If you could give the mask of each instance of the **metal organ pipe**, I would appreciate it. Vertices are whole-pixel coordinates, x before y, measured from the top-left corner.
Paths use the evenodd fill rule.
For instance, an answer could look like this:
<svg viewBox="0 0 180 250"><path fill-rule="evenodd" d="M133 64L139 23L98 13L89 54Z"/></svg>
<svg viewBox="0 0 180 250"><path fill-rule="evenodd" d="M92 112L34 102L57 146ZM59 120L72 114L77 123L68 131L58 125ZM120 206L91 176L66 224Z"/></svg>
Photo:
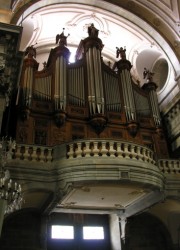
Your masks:
<svg viewBox="0 0 180 250"><path fill-rule="evenodd" d="M33 94L35 95L37 99L42 100L51 100L51 76L48 76L44 77L39 77L35 79L34 92Z"/></svg>
<svg viewBox="0 0 180 250"><path fill-rule="evenodd" d="M153 114L155 125L158 126L161 124L161 120L160 113L159 111L157 98L155 90L151 90L150 93L150 100Z"/></svg>
<svg viewBox="0 0 180 250"><path fill-rule="evenodd" d="M67 59L63 58L63 77L64 75L63 84L63 100L62 101L63 105L62 109L64 109L65 111L66 107L66 91L67 93L66 89L67 83L66 85L67 80L66 67L66 60Z"/></svg>
<svg viewBox="0 0 180 250"><path fill-rule="evenodd" d="M88 93L89 99L90 111L92 114L95 113L96 109L95 111L95 96L94 83L94 79L93 74L94 74L93 70L92 55L91 57L92 52L92 48L90 48L87 53L87 61L88 71L87 69L88 75L88 80L89 78L88 87Z"/></svg>
<svg viewBox="0 0 180 250"><path fill-rule="evenodd" d="M131 102L131 97L132 99L131 95L129 83L127 76L128 73L127 70L124 70L123 72L124 74L125 79L125 83L124 87L125 85L125 90L127 94L128 106L128 110L129 120L133 120L132 117Z"/></svg>
<svg viewBox="0 0 180 250"><path fill-rule="evenodd" d="M89 49L86 55L87 62L88 82L88 92L89 100L90 112L92 113L96 113L96 112L100 113L104 113L104 97L103 90L102 77L101 64L100 51L95 48L97 47L92 47L94 48L89 48Z"/></svg>
<svg viewBox="0 0 180 250"><path fill-rule="evenodd" d="M99 50L95 50L97 51L97 63L98 61L97 66L95 63L95 67L97 67L98 71L97 70L98 76L98 83L99 83L97 87L99 88L99 92L100 106L100 113L104 113L104 96L103 85L102 76L101 61L101 55Z"/></svg>
<svg viewBox="0 0 180 250"><path fill-rule="evenodd" d="M134 120L136 119L135 106L134 98L133 93L131 82L130 74L128 70L126 69L124 70L123 70L121 74L122 76L121 81L122 79L123 90L124 100L124 104L126 112L126 116L128 120Z"/></svg>
<svg viewBox="0 0 180 250"><path fill-rule="evenodd" d="M29 106L31 104L32 92L33 75L33 68L29 67L27 69L26 67L24 79L25 85L24 95L25 101L25 105Z"/></svg>
<svg viewBox="0 0 180 250"><path fill-rule="evenodd" d="M26 95L27 97L27 70L26 68L24 75L24 82L25 84L23 92L24 101L26 102L26 97L27 99Z"/></svg>
<svg viewBox="0 0 180 250"><path fill-rule="evenodd" d="M59 96L58 93L58 89L59 75L59 65L58 61L59 63L59 58L57 58L55 68L55 93L54 93L55 107L56 111L58 108L58 100Z"/></svg>
<svg viewBox="0 0 180 250"><path fill-rule="evenodd" d="M67 79L66 74L66 59L62 56L61 56L57 58L56 63L55 81L55 91L54 95L55 103L55 109L57 110L62 109L60 110L65 110L66 108L66 83Z"/></svg>
<svg viewBox="0 0 180 250"><path fill-rule="evenodd" d="M70 96L70 102L72 105L83 106L85 104L84 89L84 79L83 68L82 66L74 68L70 69L69 70L69 87L68 92Z"/></svg>
<svg viewBox="0 0 180 250"><path fill-rule="evenodd" d="M125 111L127 119L130 120L129 113L129 103L127 95L126 82L125 81L124 72L122 72L121 75L122 89L123 90L124 102Z"/></svg>
<svg viewBox="0 0 180 250"><path fill-rule="evenodd" d="M135 108L135 104L133 92L132 88L131 79L130 75L128 70L125 70L126 82L127 80L128 93L130 108L131 116L131 120L135 120L136 118Z"/></svg>
<svg viewBox="0 0 180 250"><path fill-rule="evenodd" d="M64 78L63 76L64 72L63 63L63 56L60 57L59 71L60 75L59 87L59 91L58 95L59 93L60 99L59 101L60 107L58 108L63 109L63 86L64 88L63 83Z"/></svg>

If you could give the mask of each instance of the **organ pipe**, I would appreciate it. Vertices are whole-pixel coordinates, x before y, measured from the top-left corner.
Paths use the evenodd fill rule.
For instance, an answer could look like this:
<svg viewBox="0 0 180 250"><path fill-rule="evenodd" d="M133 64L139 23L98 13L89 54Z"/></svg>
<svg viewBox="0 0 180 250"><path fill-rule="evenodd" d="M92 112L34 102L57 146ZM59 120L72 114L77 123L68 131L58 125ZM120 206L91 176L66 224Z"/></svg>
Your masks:
<svg viewBox="0 0 180 250"><path fill-rule="evenodd" d="M54 95L55 103L55 110L65 110L66 108L66 87L67 83L66 70L66 60L63 56L59 56L56 61L55 74L55 91Z"/></svg>
<svg viewBox="0 0 180 250"><path fill-rule="evenodd" d="M32 95L32 91L33 75L33 68L29 67L28 66L25 70L24 79L24 86L25 84L24 94L25 104L26 106L30 106L31 104Z"/></svg>
<svg viewBox="0 0 180 250"><path fill-rule="evenodd" d="M69 88L68 93L70 96L71 104L80 106L84 106L85 104L84 87L84 74L83 67L81 66L69 70L68 74L69 76Z"/></svg>
<svg viewBox="0 0 180 250"><path fill-rule="evenodd" d="M102 80L101 64L100 51L95 47L91 48L90 47L86 54L87 65L88 81L88 99L90 108L90 112L91 114L95 114L96 112L100 114L101 112L103 115L104 111L104 94Z"/></svg>
<svg viewBox="0 0 180 250"><path fill-rule="evenodd" d="M125 69L120 73L121 75L122 86L124 99L124 104L126 115L126 117L128 121L132 121L136 120L135 105L134 97L132 87L130 73L127 69Z"/></svg>
<svg viewBox="0 0 180 250"><path fill-rule="evenodd" d="M156 90L151 90L150 93L150 99L152 110L154 120L155 124L157 127L160 126L161 122L160 112L159 111L157 97L155 91Z"/></svg>
<svg viewBox="0 0 180 250"><path fill-rule="evenodd" d="M35 83L33 95L35 95L36 98L42 100L51 100L51 76L47 76L47 77L36 78Z"/></svg>

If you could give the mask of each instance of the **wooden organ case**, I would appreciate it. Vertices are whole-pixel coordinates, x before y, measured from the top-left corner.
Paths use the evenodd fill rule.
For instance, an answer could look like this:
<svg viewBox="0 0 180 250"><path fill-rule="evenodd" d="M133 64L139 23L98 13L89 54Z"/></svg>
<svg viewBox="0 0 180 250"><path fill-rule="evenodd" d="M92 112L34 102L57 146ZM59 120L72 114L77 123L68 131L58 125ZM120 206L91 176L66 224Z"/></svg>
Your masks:
<svg viewBox="0 0 180 250"><path fill-rule="evenodd" d="M38 71L38 63L35 59L35 49L31 45L24 60L20 83L18 101L18 108L16 137L17 143L24 144L31 144L53 146L70 141L78 139L108 138L133 142L148 146L156 153L158 158L163 158L168 156L168 151L162 128L156 93L156 85L150 78L141 88L133 82L130 72L132 65L126 58L126 50L122 48L117 48L117 55L121 59L115 63L113 69L104 63L101 54L103 48L103 44L95 27L88 27L88 37L81 41L77 50L75 63L69 63L69 58L70 52L67 46L64 31L59 37L58 46L51 50L47 63L42 71Z"/></svg>

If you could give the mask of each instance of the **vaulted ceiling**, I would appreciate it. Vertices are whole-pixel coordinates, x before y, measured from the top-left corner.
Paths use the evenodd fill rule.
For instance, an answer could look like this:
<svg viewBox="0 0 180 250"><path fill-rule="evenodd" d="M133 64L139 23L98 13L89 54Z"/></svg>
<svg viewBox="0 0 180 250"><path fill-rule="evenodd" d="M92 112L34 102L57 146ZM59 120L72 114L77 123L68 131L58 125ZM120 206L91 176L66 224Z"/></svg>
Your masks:
<svg viewBox="0 0 180 250"><path fill-rule="evenodd" d="M180 4L178 0L164 0L158 1L154 0L146 1L142 0L134 1L119 0L107 1L84 1L80 0L76 1L42 0L43 1L32 0L20 1L16 0L13 5L13 10L11 22L23 26L24 29L20 49L24 51L27 46L34 44L37 49L37 61L40 63L39 70L43 69L43 62L47 60L50 49L56 46L55 42L55 38L57 34L61 33L63 28L65 28L65 33L70 35L68 38L68 47L72 54L72 59L79 42L87 36L87 26L92 23L99 29L99 36L102 40L104 45L102 55L105 62L113 64L116 59L116 47L126 47L127 59L133 63L132 73L134 80L143 84L143 79L142 75L144 67L156 72L156 81L159 85L159 91L164 91L160 99L164 97L169 89L170 82L178 76L179 72L180 44ZM164 79L160 78L159 71L166 73Z"/></svg>

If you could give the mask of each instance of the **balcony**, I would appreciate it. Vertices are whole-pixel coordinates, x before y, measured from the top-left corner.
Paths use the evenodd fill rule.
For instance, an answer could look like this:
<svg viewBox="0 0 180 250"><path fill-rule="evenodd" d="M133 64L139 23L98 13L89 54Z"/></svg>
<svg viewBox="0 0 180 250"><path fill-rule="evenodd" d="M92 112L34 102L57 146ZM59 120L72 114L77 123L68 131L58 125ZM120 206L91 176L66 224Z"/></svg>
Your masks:
<svg viewBox="0 0 180 250"><path fill-rule="evenodd" d="M159 168L154 158L154 153L148 148L138 144L117 140L93 139L95 140L78 140L53 147L48 147L25 145L17 145L17 148L9 164L10 170L22 185L25 193L25 207L29 206L31 200L34 192L39 192L39 204L36 206L41 206L46 203L49 198L49 211L66 211L72 210L78 212L91 211L102 213L108 213L121 212L129 216L146 208L164 199L164 177L163 173Z"/></svg>

